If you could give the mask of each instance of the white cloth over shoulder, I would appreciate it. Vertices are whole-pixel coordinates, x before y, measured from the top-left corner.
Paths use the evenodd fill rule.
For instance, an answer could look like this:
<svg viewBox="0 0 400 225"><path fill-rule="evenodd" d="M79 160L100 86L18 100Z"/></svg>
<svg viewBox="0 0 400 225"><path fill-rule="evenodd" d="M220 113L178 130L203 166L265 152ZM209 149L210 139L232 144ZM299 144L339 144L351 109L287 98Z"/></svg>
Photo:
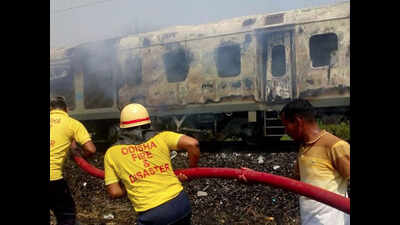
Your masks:
<svg viewBox="0 0 400 225"><path fill-rule="evenodd" d="M350 225L350 216L346 213L334 208L330 206L311 199L301 195L299 199L300 207L301 225Z"/></svg>

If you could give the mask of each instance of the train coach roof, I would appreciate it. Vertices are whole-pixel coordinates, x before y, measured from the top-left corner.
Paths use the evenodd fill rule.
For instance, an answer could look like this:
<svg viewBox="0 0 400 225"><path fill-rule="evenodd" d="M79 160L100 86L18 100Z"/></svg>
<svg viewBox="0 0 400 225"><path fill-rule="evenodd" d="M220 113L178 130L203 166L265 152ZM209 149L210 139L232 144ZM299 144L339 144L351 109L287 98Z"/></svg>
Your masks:
<svg viewBox="0 0 400 225"><path fill-rule="evenodd" d="M117 44L120 50L145 47L145 40L152 45L188 40L240 32L252 31L254 30L291 24L300 24L315 21L319 21L337 18L346 18L350 16L350 1L335 4L309 8L297 9L266 14L253 15L227 19L212 23L196 25L190 25L169 27L155 31L130 35L123 37L113 38L113 42ZM67 58L71 50L83 47L90 47L94 43L90 42L74 46L62 48L51 49L50 54L51 61ZM110 38L102 42L109 42Z"/></svg>
<svg viewBox="0 0 400 225"><path fill-rule="evenodd" d="M220 35L238 32L250 31L258 29L291 24L300 24L315 21L319 21L337 18L345 18L350 16L350 6L349 2L343 2L335 4L311 8L298 9L287 11L275 12L273 13L245 16L223 20L213 23L194 25L168 27L156 31L132 35L121 38L120 43L120 49L142 47L143 39L145 38L153 44L159 44L177 41L189 40L199 38L210 36Z"/></svg>

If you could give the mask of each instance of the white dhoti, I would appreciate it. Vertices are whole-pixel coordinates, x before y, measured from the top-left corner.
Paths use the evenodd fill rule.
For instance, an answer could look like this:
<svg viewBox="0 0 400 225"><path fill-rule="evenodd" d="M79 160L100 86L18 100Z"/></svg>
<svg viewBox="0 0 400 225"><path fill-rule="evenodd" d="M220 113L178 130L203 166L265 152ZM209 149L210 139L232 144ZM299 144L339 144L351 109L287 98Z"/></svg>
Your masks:
<svg viewBox="0 0 400 225"><path fill-rule="evenodd" d="M299 203L300 203L300 207L301 225L350 225L350 216L346 213L332 207L323 203L319 202L303 196L300 196Z"/></svg>

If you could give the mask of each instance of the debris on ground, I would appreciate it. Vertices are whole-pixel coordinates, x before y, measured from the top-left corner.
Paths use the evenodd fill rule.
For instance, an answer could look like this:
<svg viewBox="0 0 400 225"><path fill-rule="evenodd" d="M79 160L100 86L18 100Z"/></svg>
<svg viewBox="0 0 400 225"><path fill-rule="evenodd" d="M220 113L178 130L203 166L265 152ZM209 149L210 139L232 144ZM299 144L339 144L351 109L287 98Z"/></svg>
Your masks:
<svg viewBox="0 0 400 225"><path fill-rule="evenodd" d="M217 225L221 224L244 225L248 224L255 225L299 225L299 215L298 194L264 184L252 183L244 183L238 180L213 178L202 178L183 183L185 192L189 195L192 206L192 225ZM130 202L127 198L111 199L106 192L103 180L91 176L80 169L72 159L67 158L64 169L64 176L67 181L76 204L77 218L81 225L98 225L111 223L121 225L135 224L136 215ZM293 162L296 158L296 152L277 153L255 152L248 153L244 152L233 152L225 151L217 153L202 152L199 161L199 167L214 167L237 168L246 167L257 171L270 173L291 178L293 174ZM187 168L188 164L187 152L178 152L172 160L173 168L178 169ZM103 161L104 153L100 149L88 162L100 169L104 169ZM53 215L51 224L55 224ZM262 158L263 164L259 163Z"/></svg>
<svg viewBox="0 0 400 225"><path fill-rule="evenodd" d="M114 218L113 214L109 213L110 214L106 214L102 217L105 219L113 219Z"/></svg>
<svg viewBox="0 0 400 225"><path fill-rule="evenodd" d="M206 192L202 191L198 191L197 194L198 197L206 196L209 194Z"/></svg>

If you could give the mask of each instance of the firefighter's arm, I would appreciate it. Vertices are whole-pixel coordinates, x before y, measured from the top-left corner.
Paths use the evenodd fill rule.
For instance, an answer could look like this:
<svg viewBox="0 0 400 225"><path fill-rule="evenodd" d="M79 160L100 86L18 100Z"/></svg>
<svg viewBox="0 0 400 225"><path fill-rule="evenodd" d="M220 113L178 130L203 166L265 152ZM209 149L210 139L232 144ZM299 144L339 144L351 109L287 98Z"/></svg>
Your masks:
<svg viewBox="0 0 400 225"><path fill-rule="evenodd" d="M104 179L106 187L107 192L110 196L112 198L118 198L123 196L127 193L126 192L125 188L118 176L115 170L115 167L112 160L111 160L109 155L107 151L104 157Z"/></svg>
<svg viewBox="0 0 400 225"><path fill-rule="evenodd" d="M91 141L89 141L84 144L83 143L82 149L84 150L83 152L86 157L88 157L92 155L96 152L96 148L93 142Z"/></svg>
<svg viewBox="0 0 400 225"><path fill-rule="evenodd" d="M75 140L73 140L71 144L71 149L73 154L75 155L82 156L85 158L87 158L91 156L96 152L96 148L93 142L92 141L88 141L81 147L77 144Z"/></svg>
<svg viewBox="0 0 400 225"><path fill-rule="evenodd" d="M126 195L126 191L124 187L120 187L124 185L119 182L115 182L117 183L113 183L106 185L106 189L111 198L115 199L116 198L122 197Z"/></svg>
<svg viewBox="0 0 400 225"><path fill-rule="evenodd" d="M178 144L178 146L177 144L178 149L183 149L187 151L188 152L189 160L189 166L190 168L195 167L197 167L198 161L199 160L200 152L199 142L195 139L191 137L184 135L179 139Z"/></svg>

